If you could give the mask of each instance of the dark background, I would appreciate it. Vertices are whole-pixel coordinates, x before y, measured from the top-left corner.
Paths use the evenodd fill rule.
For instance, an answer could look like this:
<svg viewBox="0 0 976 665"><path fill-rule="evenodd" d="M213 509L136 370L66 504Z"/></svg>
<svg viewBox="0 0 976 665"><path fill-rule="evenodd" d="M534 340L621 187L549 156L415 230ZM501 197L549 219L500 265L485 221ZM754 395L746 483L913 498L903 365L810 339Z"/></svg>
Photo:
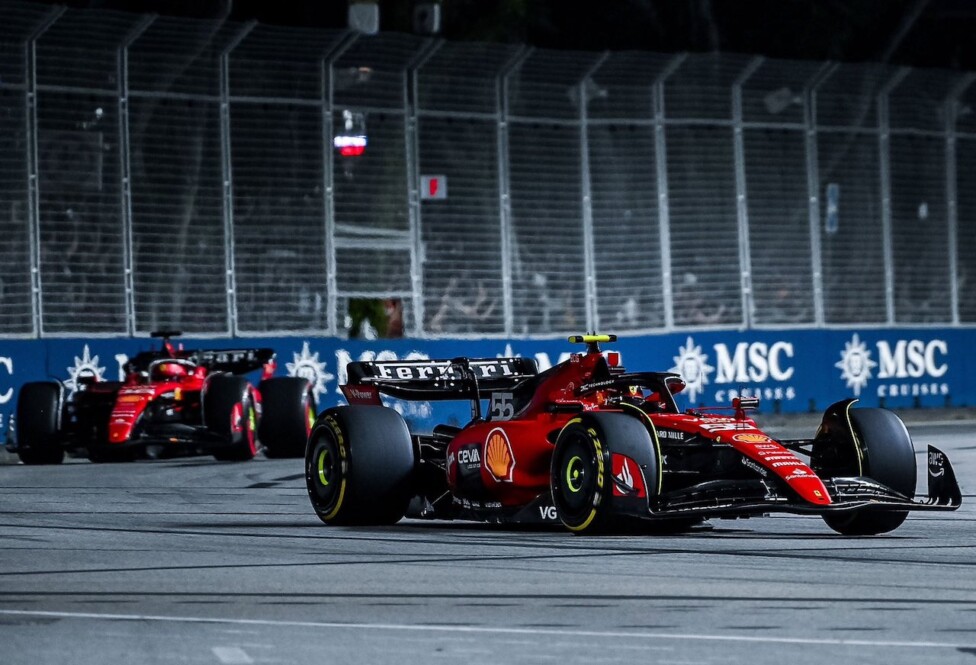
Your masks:
<svg viewBox="0 0 976 665"><path fill-rule="evenodd" d="M442 37L454 40L521 42L544 48L592 50L618 50L635 49L662 52L729 52L759 54L776 58L876 62L976 70L976 0L462 0L442 0ZM347 0L70 0L60 3L75 7L95 7L203 18L229 17L240 21L255 19L262 23L316 27L341 28L346 26ZM413 0L379 0L382 31L412 32Z"/></svg>

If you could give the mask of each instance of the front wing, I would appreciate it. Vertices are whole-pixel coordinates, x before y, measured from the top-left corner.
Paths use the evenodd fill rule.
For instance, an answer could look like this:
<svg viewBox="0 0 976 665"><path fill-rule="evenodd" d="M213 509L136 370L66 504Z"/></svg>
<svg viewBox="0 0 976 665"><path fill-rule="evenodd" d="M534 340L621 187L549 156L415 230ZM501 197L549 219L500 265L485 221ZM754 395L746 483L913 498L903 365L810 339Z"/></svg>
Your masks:
<svg viewBox="0 0 976 665"><path fill-rule="evenodd" d="M651 500L650 505L643 501L627 500L616 502L615 511L649 519L699 516L704 517L730 517L756 515L775 512L818 515L866 510L889 511L949 511L958 509L963 499L952 467L944 453L933 446L928 447L928 496L913 499L867 477L837 477L823 480L833 502L829 505L815 505L802 500L786 488L761 479L747 480L710 481L671 492Z"/></svg>

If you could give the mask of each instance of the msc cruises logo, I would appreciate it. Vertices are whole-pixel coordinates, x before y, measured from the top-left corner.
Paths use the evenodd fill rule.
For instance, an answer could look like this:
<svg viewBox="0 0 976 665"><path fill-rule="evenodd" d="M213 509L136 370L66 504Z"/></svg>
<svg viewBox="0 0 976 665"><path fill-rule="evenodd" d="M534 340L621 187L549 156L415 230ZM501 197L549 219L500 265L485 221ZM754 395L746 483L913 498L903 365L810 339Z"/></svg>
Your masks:
<svg viewBox="0 0 976 665"><path fill-rule="evenodd" d="M841 360L834 365L841 370L841 378L846 382L846 386L852 390L855 396L860 396L861 391L872 377L872 370L878 365L871 357L871 353L864 342L860 340L856 332L850 341L845 343L845 349L840 352Z"/></svg>
<svg viewBox="0 0 976 665"><path fill-rule="evenodd" d="M326 384L333 379L334 375L328 372L324 361L319 361L319 352L311 353L308 341L304 341L301 353L293 353L293 362L285 363L289 376L303 378L309 381L317 402L326 391Z"/></svg>
<svg viewBox="0 0 976 665"><path fill-rule="evenodd" d="M94 377L99 381L103 380L106 368L99 365L99 355L91 356L89 346L85 344L81 358L74 356L74 366L66 368L69 374L69 379L64 382L65 386L72 392L77 391L79 384L79 380L86 377Z"/></svg>
<svg viewBox="0 0 976 665"><path fill-rule="evenodd" d="M841 360L834 365L841 370L841 377L857 397L874 378L878 380L876 391L878 397L919 397L933 395L948 395L950 391L948 382L944 380L949 368L948 359L949 351L948 342L943 339L879 339L871 351L855 332L840 354Z"/></svg>
<svg viewBox="0 0 976 665"><path fill-rule="evenodd" d="M669 371L679 373L686 385L686 390L692 402L696 400L699 394L704 392L704 386L709 383L708 378L714 367L708 364L708 355L703 353L701 345L695 345L694 340L689 335L685 346L680 347L678 355L673 357L675 364Z"/></svg>

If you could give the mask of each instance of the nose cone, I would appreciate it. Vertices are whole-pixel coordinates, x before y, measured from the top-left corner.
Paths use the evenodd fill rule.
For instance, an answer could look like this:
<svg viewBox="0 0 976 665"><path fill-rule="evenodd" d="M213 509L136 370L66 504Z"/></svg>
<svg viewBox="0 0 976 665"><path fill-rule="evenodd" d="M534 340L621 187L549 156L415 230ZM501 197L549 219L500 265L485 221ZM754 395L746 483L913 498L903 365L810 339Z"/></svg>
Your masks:
<svg viewBox="0 0 976 665"><path fill-rule="evenodd" d="M133 426L133 421L129 420L114 419L109 423L108 435L109 443L123 443L129 439Z"/></svg>
<svg viewBox="0 0 976 665"><path fill-rule="evenodd" d="M130 439L134 425L145 409L153 395L141 388L127 389L123 388L118 396L109 421L108 434L108 442L112 444L122 443Z"/></svg>
<svg viewBox="0 0 976 665"><path fill-rule="evenodd" d="M805 500L815 505L829 505L832 503L827 490L820 478L814 475L807 475L800 477L788 477L787 481L794 490Z"/></svg>

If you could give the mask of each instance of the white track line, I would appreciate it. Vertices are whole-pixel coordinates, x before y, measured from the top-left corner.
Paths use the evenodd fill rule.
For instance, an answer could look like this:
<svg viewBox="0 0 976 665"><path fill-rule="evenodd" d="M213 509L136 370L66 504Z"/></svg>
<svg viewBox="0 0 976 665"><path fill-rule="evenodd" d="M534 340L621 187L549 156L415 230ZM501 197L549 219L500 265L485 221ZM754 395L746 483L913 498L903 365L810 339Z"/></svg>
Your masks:
<svg viewBox="0 0 976 665"><path fill-rule="evenodd" d="M347 629L450 633L457 634L542 635L565 637L621 638L634 639L656 639L686 641L719 641L753 643L915 648L964 649L976 649L976 643L960 643L917 641L896 641L826 638L770 637L706 634L690 634L621 631L575 630L479 626L417 625L381 623L292 621L129 614L12 610L0 610L0 615L117 621L149 621L179 623L279 627Z"/></svg>

